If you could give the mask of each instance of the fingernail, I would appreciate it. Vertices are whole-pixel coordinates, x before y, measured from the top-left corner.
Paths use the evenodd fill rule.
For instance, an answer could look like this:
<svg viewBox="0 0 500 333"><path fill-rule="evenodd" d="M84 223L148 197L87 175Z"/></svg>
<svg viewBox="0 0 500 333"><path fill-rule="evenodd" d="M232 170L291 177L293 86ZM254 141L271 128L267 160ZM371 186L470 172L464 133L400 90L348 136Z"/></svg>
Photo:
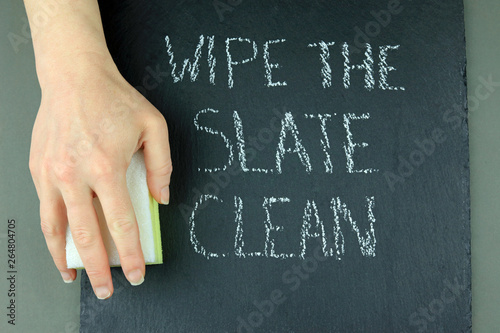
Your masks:
<svg viewBox="0 0 500 333"><path fill-rule="evenodd" d="M106 287L99 287L95 288L95 293L98 299L104 300L105 299L109 298L111 294L110 290Z"/></svg>
<svg viewBox="0 0 500 333"><path fill-rule="evenodd" d="M71 283L75 280L72 279L70 274L66 272L61 272L62 279L63 279L65 283Z"/></svg>
<svg viewBox="0 0 500 333"><path fill-rule="evenodd" d="M169 186L165 186L161 191L161 203L165 205L168 205L169 203Z"/></svg>
<svg viewBox="0 0 500 333"><path fill-rule="evenodd" d="M143 283L144 281L144 277L142 274L141 270L138 269L133 271L128 274L128 279L132 286L137 286Z"/></svg>

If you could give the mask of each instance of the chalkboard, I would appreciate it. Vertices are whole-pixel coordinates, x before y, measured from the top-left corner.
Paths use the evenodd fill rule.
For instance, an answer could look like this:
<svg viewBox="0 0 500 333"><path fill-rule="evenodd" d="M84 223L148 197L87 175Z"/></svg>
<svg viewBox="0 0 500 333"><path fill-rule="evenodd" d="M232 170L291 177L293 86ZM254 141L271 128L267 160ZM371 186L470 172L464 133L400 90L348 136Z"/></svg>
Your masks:
<svg viewBox="0 0 500 333"><path fill-rule="evenodd" d="M164 264L148 267L144 285L129 288L120 269L113 269L115 293L109 301L96 300L86 274L82 277L81 332L465 332L471 330L469 180L463 4L460 0L318 1L259 0L169 1L107 1L100 2L108 46L123 76L160 110L168 122L174 167L170 205L160 207Z"/></svg>

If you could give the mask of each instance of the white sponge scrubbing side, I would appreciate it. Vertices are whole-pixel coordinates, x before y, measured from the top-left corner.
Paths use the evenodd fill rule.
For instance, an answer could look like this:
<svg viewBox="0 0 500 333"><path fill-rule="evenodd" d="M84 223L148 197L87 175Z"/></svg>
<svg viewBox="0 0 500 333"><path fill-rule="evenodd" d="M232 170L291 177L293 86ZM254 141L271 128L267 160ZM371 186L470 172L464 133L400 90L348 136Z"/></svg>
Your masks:
<svg viewBox="0 0 500 333"><path fill-rule="evenodd" d="M162 264L162 259L161 237L158 208L158 204L149 191L146 178L146 170L143 151L139 150L133 156L126 173L127 186L135 213L139 229L140 239L141 246L146 264ZM99 221L101 236L106 249L110 266L115 267L120 265L119 255L114 242L109 231L105 217L98 197L95 197L93 202ZM69 225L66 234L66 253L67 267L79 269L85 268L75 245Z"/></svg>

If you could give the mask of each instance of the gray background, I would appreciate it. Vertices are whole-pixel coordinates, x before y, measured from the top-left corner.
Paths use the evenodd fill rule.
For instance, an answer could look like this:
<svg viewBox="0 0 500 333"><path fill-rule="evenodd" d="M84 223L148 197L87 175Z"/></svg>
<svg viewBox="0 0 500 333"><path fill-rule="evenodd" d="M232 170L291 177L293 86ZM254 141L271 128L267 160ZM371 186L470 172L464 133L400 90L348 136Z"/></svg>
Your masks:
<svg viewBox="0 0 500 333"><path fill-rule="evenodd" d="M0 306L0 331L37 332L78 332L79 322L79 278L73 284L67 285L63 283L46 247L39 225L38 198L28 170L28 162L31 132L40 100L40 89L36 78L33 51L22 0L1 0L0 15L0 199ZM500 332L500 278L500 225L497 218L500 214L500 178L496 171L500 169L500 132L497 127L500 123L500 87L491 87L489 92L482 83L490 77L495 82L500 82L500 65L494 61L500 59L500 42L497 37L500 32L500 2L496 0L465 0L468 67L469 109L471 168L473 300L473 332ZM16 219L17 294L16 299L16 326L7 325L7 308L7 219ZM11 43L12 38L17 38L18 43ZM415 309L426 304L415 304Z"/></svg>

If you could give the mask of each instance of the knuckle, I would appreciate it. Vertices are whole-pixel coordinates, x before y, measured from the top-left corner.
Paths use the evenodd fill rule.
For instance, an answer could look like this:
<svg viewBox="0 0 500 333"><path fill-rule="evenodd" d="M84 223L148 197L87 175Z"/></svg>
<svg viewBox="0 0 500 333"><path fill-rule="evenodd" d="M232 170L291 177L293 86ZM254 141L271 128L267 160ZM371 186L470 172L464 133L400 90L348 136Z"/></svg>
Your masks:
<svg viewBox="0 0 500 333"><path fill-rule="evenodd" d="M144 262L143 256L141 259L140 252L135 252L131 249L130 249L124 253L120 253L120 262L123 264L121 265L130 264L128 265L136 263L141 264Z"/></svg>
<svg viewBox="0 0 500 333"><path fill-rule="evenodd" d="M54 175L58 181L59 181L66 184L71 184L75 182L77 178L76 171L75 173L75 168L67 164L69 163L60 162L54 164L53 171ZM47 162L45 162L43 168L48 171L51 165Z"/></svg>
<svg viewBox="0 0 500 333"><path fill-rule="evenodd" d="M65 234L65 230L60 226L56 224L51 223L49 219L46 219L42 218L41 223L41 229L43 234L47 237L53 237L62 236Z"/></svg>
<svg viewBox="0 0 500 333"><path fill-rule="evenodd" d="M168 132L168 126L165 118L159 111L155 110L155 112L151 112L150 115L151 116L150 121L150 126L154 127L157 130L167 130Z"/></svg>
<svg viewBox="0 0 500 333"><path fill-rule="evenodd" d="M116 169L111 161L106 158L102 158L92 163L91 168L91 172L94 177L98 179L103 179L111 177Z"/></svg>
<svg viewBox="0 0 500 333"><path fill-rule="evenodd" d="M29 169L31 174L34 175L38 173L38 161L34 160L36 159L32 157L30 157L29 162Z"/></svg>
<svg viewBox="0 0 500 333"><path fill-rule="evenodd" d="M83 248L87 248L91 247L95 244L96 238L94 234L89 230L86 228L82 227L78 226L80 227L72 228L71 230L74 241L81 247Z"/></svg>
<svg viewBox="0 0 500 333"><path fill-rule="evenodd" d="M52 170L52 166L51 161L47 158L42 159L35 157L30 156L29 164L29 168L30 172L33 177L44 177Z"/></svg>
<svg viewBox="0 0 500 333"><path fill-rule="evenodd" d="M92 260L89 264L87 259L87 262L85 266L86 273L91 281L101 281L106 279L107 273L103 270L98 268Z"/></svg>
<svg viewBox="0 0 500 333"><path fill-rule="evenodd" d="M165 163L164 165L153 171L155 175L162 177L165 176L169 176L172 174L173 170L173 166L171 162L167 162L169 163Z"/></svg>
<svg viewBox="0 0 500 333"><path fill-rule="evenodd" d="M116 233L118 235L125 235L129 234L135 230L135 226L134 222L130 219L125 217L118 217L113 219L109 222L109 226L112 232Z"/></svg>
<svg viewBox="0 0 500 333"><path fill-rule="evenodd" d="M103 255L83 256L82 260L84 264L86 272L93 284L96 282L101 283L107 280L110 276L110 271L109 266L106 265L106 259L107 257L105 253L101 254Z"/></svg>

